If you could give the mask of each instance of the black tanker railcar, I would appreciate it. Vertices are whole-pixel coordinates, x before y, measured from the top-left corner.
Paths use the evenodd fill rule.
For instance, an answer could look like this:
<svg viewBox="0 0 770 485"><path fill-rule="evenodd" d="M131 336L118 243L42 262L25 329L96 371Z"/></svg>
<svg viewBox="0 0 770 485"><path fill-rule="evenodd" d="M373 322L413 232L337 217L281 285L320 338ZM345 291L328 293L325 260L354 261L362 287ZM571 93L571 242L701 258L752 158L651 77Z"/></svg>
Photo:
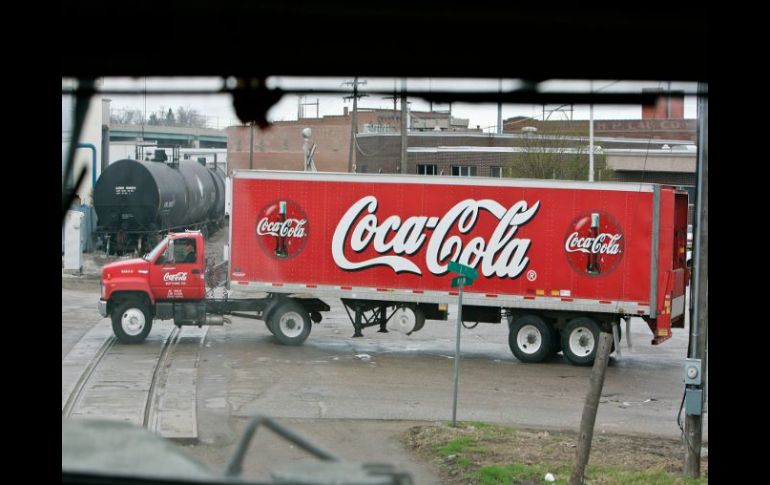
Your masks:
<svg viewBox="0 0 770 485"><path fill-rule="evenodd" d="M206 234L214 231L224 223L225 183L222 171L208 169L199 162L183 160L178 163L169 164L162 162L123 159L110 164L99 177L94 190L94 205L98 220L96 232L108 253L123 254L127 252L149 250L166 232L193 229L201 230Z"/></svg>

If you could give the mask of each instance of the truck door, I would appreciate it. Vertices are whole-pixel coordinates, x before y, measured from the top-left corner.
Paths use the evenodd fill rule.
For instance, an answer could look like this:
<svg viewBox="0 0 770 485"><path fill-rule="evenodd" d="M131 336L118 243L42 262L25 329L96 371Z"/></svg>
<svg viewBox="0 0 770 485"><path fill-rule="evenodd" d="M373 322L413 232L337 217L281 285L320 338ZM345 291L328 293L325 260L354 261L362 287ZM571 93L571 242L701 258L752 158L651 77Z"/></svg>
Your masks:
<svg viewBox="0 0 770 485"><path fill-rule="evenodd" d="M170 240L166 249L152 263L150 271L150 283L154 297L158 300L198 300L204 297L205 291L202 267L202 258L200 254L202 249L195 237L182 237Z"/></svg>

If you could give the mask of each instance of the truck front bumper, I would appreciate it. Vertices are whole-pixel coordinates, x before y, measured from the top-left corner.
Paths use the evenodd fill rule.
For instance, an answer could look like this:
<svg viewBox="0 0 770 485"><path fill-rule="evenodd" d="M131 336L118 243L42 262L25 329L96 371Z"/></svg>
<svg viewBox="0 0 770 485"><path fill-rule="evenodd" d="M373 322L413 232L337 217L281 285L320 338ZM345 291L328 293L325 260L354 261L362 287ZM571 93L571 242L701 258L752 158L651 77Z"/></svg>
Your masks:
<svg viewBox="0 0 770 485"><path fill-rule="evenodd" d="M97 306L99 314L103 317L107 317L108 316L107 307L107 301L100 299Z"/></svg>

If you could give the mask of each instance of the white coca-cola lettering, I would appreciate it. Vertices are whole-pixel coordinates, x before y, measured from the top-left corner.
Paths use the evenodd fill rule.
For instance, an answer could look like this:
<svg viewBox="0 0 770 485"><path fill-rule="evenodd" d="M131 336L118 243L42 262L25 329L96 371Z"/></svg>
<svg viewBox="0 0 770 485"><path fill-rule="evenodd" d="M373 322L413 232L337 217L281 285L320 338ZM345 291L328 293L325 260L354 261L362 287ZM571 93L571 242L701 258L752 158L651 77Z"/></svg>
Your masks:
<svg viewBox="0 0 770 485"><path fill-rule="evenodd" d="M580 237L578 232L573 232L567 239L565 243L565 251L570 252L581 252L589 254L607 254L614 255L620 253L621 248L619 242L622 237L621 234L602 233L595 237Z"/></svg>
<svg viewBox="0 0 770 485"><path fill-rule="evenodd" d="M187 272L181 272L174 274L170 273L166 273L163 278L165 282L174 281L178 281L183 282L187 280Z"/></svg>
<svg viewBox="0 0 770 485"><path fill-rule="evenodd" d="M412 255L418 252L426 240L425 229L433 229L427 248L425 257L427 269L435 275L446 274L449 260L473 267L481 264L481 273L486 277L493 276L515 278L520 275L529 262L527 254L532 240L513 238L519 227L531 220L539 208L539 201L528 208L527 201L519 201L508 208L491 199L476 200L470 199L459 202L442 217L412 216L403 221L396 215L388 217L379 225L376 213L378 202L375 196L366 196L353 204L340 220L335 231L332 242L332 252L336 265L345 270L356 270L381 265L388 266L397 273L404 272L422 274L420 268L407 258L398 255ZM480 236L472 238L464 247L459 235L446 236L455 226L461 235L471 233L483 208L500 221L488 239ZM346 245L359 254L371 244L377 254L394 253L359 261L349 261L344 253ZM365 215L355 222L365 210Z"/></svg>
<svg viewBox="0 0 770 485"><path fill-rule="evenodd" d="M287 237L302 238L306 236L305 227L307 220L305 219L288 219L285 221L269 221L267 217L263 217L257 225L257 235L269 235L279 237Z"/></svg>

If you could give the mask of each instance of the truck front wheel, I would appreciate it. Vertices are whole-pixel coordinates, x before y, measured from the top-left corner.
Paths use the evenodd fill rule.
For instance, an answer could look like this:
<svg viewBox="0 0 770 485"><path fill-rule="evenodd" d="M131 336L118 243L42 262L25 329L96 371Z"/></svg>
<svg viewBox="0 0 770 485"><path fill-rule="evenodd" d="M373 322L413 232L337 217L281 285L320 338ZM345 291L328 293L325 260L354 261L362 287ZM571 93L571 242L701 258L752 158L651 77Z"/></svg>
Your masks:
<svg viewBox="0 0 770 485"><path fill-rule="evenodd" d="M302 306L294 302L287 302L282 304L271 313L270 317L269 327L276 338L282 345L300 345L306 340L310 333L311 327L310 319L308 314Z"/></svg>
<svg viewBox="0 0 770 485"><path fill-rule="evenodd" d="M132 344L140 343L145 340L151 329L152 325L152 316L146 304L142 302L134 300L129 300L118 305L112 312L112 330L121 343Z"/></svg>
<svg viewBox="0 0 770 485"><path fill-rule="evenodd" d="M561 333L562 349L565 357L572 363L576 365L586 366L592 364L594 360L598 346L600 332L601 330L597 322L590 318L586 317L579 317L569 321Z"/></svg>
<svg viewBox="0 0 770 485"><path fill-rule="evenodd" d="M510 327L509 340L509 347L516 358L522 362L540 362L551 355L553 346L554 332L551 326L546 323L543 319L536 315L525 315L514 319Z"/></svg>

